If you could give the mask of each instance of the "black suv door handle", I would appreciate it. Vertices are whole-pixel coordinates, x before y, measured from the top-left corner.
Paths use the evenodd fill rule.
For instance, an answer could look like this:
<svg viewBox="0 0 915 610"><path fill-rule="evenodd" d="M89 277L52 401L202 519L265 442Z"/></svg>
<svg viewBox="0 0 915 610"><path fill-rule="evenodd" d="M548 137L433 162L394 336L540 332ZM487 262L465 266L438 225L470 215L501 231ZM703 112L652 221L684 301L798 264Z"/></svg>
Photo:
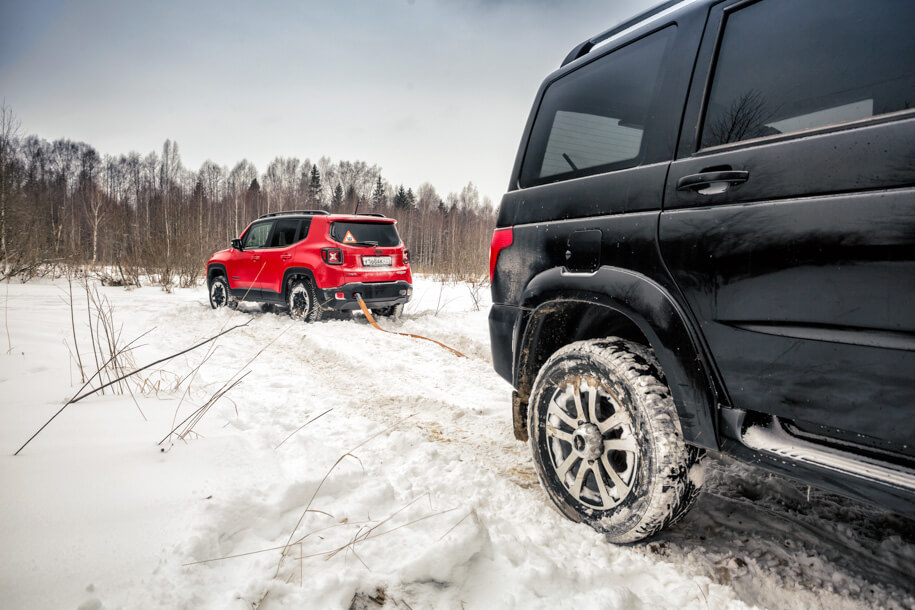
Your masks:
<svg viewBox="0 0 915 610"><path fill-rule="evenodd" d="M749 171L738 170L736 171L718 171L695 174L685 176L679 179L677 185L677 190L694 190L702 194L710 195L722 193L732 186L746 182L749 178Z"/></svg>

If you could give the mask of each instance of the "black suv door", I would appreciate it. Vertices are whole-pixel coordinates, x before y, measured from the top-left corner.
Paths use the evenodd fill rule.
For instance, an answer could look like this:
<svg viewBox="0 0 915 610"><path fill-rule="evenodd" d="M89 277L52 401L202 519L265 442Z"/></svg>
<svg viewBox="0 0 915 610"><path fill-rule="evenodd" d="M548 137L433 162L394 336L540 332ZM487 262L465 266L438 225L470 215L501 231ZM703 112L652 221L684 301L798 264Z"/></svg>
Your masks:
<svg viewBox="0 0 915 610"><path fill-rule="evenodd" d="M915 40L915 3L905 0L763 0L756 2L724 2L712 7L688 101L677 158L669 173L659 234L664 259L701 325L734 406L794 420L800 430L915 455L911 416L915 403L915 117Z"/></svg>

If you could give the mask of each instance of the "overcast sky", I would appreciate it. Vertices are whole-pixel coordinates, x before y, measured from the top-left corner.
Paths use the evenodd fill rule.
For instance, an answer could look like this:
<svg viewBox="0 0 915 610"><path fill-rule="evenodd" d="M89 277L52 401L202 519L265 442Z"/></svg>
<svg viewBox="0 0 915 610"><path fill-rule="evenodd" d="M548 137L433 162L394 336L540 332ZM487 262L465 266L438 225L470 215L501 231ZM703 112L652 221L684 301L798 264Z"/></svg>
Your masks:
<svg viewBox="0 0 915 610"><path fill-rule="evenodd" d="M505 190L522 129L538 86L575 44L658 2L651 0L340 0L291 2L63 0L0 0L0 94L22 122L22 131L48 139L67 138L88 142L104 154L159 151L166 137L177 141L184 166L197 170L206 158L230 167L243 158L253 161L261 173L275 156L361 160L381 166L386 180L415 188L430 180L443 196L473 180L482 195L498 201Z"/></svg>

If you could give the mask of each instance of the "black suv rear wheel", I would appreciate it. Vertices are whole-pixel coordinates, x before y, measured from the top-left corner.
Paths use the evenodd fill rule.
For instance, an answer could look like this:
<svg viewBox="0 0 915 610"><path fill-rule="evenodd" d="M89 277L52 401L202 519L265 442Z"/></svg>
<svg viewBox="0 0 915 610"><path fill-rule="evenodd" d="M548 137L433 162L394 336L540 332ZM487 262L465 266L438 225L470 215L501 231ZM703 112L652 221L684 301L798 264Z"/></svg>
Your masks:
<svg viewBox="0 0 915 610"><path fill-rule="evenodd" d="M698 461L699 452L684 443L675 407L659 366L652 353L643 346L616 338L576 342L557 351L542 367L535 382L529 407L529 436L540 480L557 508L570 519L586 523L607 534L614 543L632 542L651 536L683 516L698 495L698 484L689 477L690 468Z"/></svg>

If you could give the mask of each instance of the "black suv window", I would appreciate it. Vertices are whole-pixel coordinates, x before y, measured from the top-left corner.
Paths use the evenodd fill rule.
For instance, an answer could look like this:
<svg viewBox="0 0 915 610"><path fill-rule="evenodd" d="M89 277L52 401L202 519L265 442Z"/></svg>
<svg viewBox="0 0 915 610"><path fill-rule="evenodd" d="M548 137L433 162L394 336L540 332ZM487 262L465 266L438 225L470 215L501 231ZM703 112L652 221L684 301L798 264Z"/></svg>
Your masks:
<svg viewBox="0 0 915 610"><path fill-rule="evenodd" d="M368 243L379 246L390 247L399 245L400 239L393 223L363 222L334 222L331 226L330 233L331 237L338 242L360 244Z"/></svg>
<svg viewBox="0 0 915 610"><path fill-rule="evenodd" d="M281 219L276 221L276 225L268 247L284 247L295 243L297 234L301 223L301 219Z"/></svg>
<svg viewBox="0 0 915 610"><path fill-rule="evenodd" d="M251 249L262 248L266 246L267 241L273 221L267 221L252 225L245 235L243 245L244 249Z"/></svg>
<svg viewBox="0 0 915 610"><path fill-rule="evenodd" d="M915 4L909 0L882 0L874 2L859 0L764 0L733 12L726 19L702 134L702 146L706 147L851 121L910 108L915 104L915 38L911 30L915 17Z"/></svg>
<svg viewBox="0 0 915 610"><path fill-rule="evenodd" d="M649 119L661 79L665 55L675 31L672 26L599 58L550 84L546 91L533 126L520 177L520 184L524 187L638 165L643 160L646 138L651 136L652 125Z"/></svg>

